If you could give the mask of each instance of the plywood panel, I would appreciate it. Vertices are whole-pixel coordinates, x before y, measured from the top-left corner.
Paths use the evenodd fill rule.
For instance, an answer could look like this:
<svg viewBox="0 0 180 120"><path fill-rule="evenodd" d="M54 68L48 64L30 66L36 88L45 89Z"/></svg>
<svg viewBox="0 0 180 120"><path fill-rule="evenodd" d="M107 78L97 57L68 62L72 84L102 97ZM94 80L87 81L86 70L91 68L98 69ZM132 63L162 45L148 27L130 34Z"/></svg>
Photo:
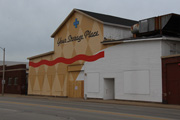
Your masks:
<svg viewBox="0 0 180 120"><path fill-rule="evenodd" d="M42 90L42 95L51 95L51 91L50 87L47 76L45 76L43 85Z"/></svg>
<svg viewBox="0 0 180 120"><path fill-rule="evenodd" d="M69 81L69 86L68 97L73 97L74 95L73 96L74 93L74 89L73 91L74 86L74 82L73 81Z"/></svg>
<svg viewBox="0 0 180 120"><path fill-rule="evenodd" d="M72 66L68 66L68 71L81 71L81 67L82 69L83 65L70 65Z"/></svg>
<svg viewBox="0 0 180 120"><path fill-rule="evenodd" d="M84 81L83 80L79 81L76 81L76 79L79 74L79 72L69 72L69 77L70 75L68 82L69 83L68 88L69 86L68 91L68 97L79 98L83 98L84 94Z"/></svg>

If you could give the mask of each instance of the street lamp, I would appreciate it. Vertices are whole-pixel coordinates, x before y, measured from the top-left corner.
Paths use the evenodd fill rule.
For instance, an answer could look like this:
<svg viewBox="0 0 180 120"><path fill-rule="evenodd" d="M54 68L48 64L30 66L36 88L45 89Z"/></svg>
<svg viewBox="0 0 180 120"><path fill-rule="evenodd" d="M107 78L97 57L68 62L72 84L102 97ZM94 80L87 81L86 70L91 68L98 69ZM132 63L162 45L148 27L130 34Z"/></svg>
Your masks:
<svg viewBox="0 0 180 120"><path fill-rule="evenodd" d="M4 96L4 91L5 77L5 48L0 47L3 51L3 73L2 86L2 96Z"/></svg>

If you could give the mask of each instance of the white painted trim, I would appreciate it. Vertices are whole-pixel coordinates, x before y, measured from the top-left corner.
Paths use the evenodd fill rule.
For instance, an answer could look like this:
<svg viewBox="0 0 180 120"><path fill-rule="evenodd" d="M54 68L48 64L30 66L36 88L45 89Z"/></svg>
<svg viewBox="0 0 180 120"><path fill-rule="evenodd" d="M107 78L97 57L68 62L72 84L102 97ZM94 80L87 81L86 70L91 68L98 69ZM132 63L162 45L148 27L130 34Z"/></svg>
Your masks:
<svg viewBox="0 0 180 120"><path fill-rule="evenodd" d="M150 38L148 39L141 39L133 40L129 40L121 41L124 43L135 42L148 41L161 40L163 40L163 38Z"/></svg>
<svg viewBox="0 0 180 120"><path fill-rule="evenodd" d="M114 41L106 43L101 43L104 44L110 44L123 43L137 42L147 41L151 41L160 40L167 40L176 41L180 41L180 38L172 37L164 37L164 36L160 38L150 38L144 39L130 40L126 40L118 41Z"/></svg>

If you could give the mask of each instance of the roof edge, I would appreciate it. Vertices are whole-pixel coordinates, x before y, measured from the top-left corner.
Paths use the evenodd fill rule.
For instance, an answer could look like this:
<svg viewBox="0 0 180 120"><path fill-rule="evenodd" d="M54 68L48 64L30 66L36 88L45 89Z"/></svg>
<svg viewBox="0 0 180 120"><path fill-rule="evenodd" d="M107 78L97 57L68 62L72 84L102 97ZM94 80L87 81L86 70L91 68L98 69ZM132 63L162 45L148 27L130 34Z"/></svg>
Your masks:
<svg viewBox="0 0 180 120"><path fill-rule="evenodd" d="M127 26L123 25L110 23L106 22L102 23L105 25L108 25L118 27L130 29L131 27L132 26Z"/></svg>
<svg viewBox="0 0 180 120"><path fill-rule="evenodd" d="M54 54L54 51L51 51L44 53L30 57L26 58L30 60L33 59L40 57L46 56L49 55Z"/></svg>
<svg viewBox="0 0 180 120"><path fill-rule="evenodd" d="M161 38L147 38L139 39L127 40L129 39L125 40L112 40L102 41L101 43L105 45L108 44L113 44L126 43L135 42L148 41L161 40L163 40L163 37L159 37Z"/></svg>
<svg viewBox="0 0 180 120"><path fill-rule="evenodd" d="M180 41L180 38L176 37L172 37L160 36L162 37L149 38L145 38L131 39L127 39L113 40L105 40L101 42L101 43L105 45L108 44L113 44L126 43L135 42L148 41L163 40L178 41Z"/></svg>
<svg viewBox="0 0 180 120"><path fill-rule="evenodd" d="M104 22L89 15L77 9L74 9L75 11L80 13L88 17L101 23L105 23Z"/></svg>
<svg viewBox="0 0 180 120"><path fill-rule="evenodd" d="M72 15L74 12L77 12L90 18L103 24L103 21L101 21L91 16L84 13L77 9L73 9L70 13L59 26L51 36L51 38L54 38L57 33L66 22Z"/></svg>
<svg viewBox="0 0 180 120"><path fill-rule="evenodd" d="M175 57L180 57L180 54L174 54L174 55L162 56L161 58L163 59Z"/></svg>
<svg viewBox="0 0 180 120"><path fill-rule="evenodd" d="M59 26L53 33L51 36L51 38L54 38L57 33L59 30L60 28L61 30L61 28L65 23L68 19L70 16L71 18L71 16L75 11L75 9L73 9L69 14L63 21Z"/></svg>

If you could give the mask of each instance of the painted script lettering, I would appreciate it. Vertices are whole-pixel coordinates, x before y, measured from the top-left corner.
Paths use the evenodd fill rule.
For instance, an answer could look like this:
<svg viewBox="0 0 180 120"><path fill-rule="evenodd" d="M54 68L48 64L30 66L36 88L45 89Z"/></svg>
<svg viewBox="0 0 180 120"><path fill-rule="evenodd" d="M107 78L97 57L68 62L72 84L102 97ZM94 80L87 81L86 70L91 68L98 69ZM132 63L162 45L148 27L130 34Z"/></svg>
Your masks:
<svg viewBox="0 0 180 120"><path fill-rule="evenodd" d="M84 40L83 35L77 36L73 36L73 38L70 34L68 37L68 41L66 42L71 42L76 41L80 42L83 38Z"/></svg>
<svg viewBox="0 0 180 120"><path fill-rule="evenodd" d="M80 42L85 38L89 38L99 36L99 35L98 31L93 32L89 30L86 30L83 35L75 36L69 35L67 39L66 38L64 39L60 38L59 37L57 42L58 46L61 44L75 41Z"/></svg>
<svg viewBox="0 0 180 120"><path fill-rule="evenodd" d="M85 38L90 37L88 38L93 37L100 35L98 33L98 31L94 32L92 32L88 30L84 33Z"/></svg>
<svg viewBox="0 0 180 120"><path fill-rule="evenodd" d="M67 42L66 39L62 40L62 38L58 38L57 45L58 43L58 46L63 43L66 43Z"/></svg>

